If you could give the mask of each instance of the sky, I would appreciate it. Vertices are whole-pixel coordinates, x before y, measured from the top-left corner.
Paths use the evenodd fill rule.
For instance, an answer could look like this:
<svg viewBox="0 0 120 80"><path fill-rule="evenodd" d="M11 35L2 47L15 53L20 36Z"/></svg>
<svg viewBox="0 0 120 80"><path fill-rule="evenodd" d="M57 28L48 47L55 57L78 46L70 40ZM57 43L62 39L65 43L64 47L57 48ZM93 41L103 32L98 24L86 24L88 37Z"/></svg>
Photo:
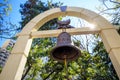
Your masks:
<svg viewBox="0 0 120 80"><path fill-rule="evenodd" d="M63 5L66 6L80 7L85 8L91 10L95 12L98 12L96 8L97 7L101 5L102 4L98 1L100 0L51 0L54 2L63 2ZM12 23L18 25L16 26L20 26L19 22L21 21L21 14L19 12L20 8L20 4L24 4L27 0L8 0L9 2L12 6L12 10L9 15L8 17ZM0 39L0 48L2 46L6 39ZM44 2L48 0L40 0Z"/></svg>

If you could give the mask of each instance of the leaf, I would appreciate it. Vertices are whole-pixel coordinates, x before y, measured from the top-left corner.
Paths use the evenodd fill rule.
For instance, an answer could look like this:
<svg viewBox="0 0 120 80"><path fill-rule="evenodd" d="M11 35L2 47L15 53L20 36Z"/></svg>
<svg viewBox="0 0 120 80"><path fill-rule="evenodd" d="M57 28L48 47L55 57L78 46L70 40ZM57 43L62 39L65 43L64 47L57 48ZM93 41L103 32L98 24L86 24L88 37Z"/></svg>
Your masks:
<svg viewBox="0 0 120 80"><path fill-rule="evenodd" d="M61 16L57 18L59 19L57 20L60 20L61 21L63 17Z"/></svg>

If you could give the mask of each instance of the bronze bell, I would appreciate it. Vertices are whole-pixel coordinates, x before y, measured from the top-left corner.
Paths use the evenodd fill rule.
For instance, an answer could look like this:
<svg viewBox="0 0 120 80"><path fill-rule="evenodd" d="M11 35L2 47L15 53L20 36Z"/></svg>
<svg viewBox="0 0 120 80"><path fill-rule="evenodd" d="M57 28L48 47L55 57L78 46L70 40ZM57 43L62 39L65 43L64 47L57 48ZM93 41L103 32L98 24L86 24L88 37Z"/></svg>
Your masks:
<svg viewBox="0 0 120 80"><path fill-rule="evenodd" d="M61 32L63 33L60 33L57 39L57 43L56 47L53 48L50 54L53 59L59 61L60 62L64 62L65 58L67 61L71 61L76 59L80 56L81 52L80 51L77 47L73 45L71 39L71 35L70 34L66 32Z"/></svg>

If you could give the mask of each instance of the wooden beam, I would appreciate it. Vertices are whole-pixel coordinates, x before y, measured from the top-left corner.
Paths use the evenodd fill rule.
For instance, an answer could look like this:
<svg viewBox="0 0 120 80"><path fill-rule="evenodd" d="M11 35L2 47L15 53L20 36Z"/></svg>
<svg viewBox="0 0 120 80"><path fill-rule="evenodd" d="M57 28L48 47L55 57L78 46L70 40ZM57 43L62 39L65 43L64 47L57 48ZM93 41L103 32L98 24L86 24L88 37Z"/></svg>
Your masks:
<svg viewBox="0 0 120 80"><path fill-rule="evenodd" d="M66 32L70 33L72 35L76 35L89 34L93 34L98 33L101 31L99 30L101 29L97 28L92 29L88 27L85 27L81 28L74 28L66 29ZM62 31L62 29L57 29L59 30L48 30L40 31L32 32L31 35L32 38L39 38L52 37L57 37Z"/></svg>

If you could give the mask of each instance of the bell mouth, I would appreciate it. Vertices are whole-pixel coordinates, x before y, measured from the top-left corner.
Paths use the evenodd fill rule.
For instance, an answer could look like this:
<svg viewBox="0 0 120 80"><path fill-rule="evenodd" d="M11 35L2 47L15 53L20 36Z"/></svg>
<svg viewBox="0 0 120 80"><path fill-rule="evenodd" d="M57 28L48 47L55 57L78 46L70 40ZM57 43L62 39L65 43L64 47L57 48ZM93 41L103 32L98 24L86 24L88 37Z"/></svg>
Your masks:
<svg viewBox="0 0 120 80"><path fill-rule="evenodd" d="M64 62L65 58L67 61L71 61L76 59L81 55L81 51L76 47L72 45L66 45L62 46L58 46L53 49L50 54L53 59L59 61L60 62Z"/></svg>

